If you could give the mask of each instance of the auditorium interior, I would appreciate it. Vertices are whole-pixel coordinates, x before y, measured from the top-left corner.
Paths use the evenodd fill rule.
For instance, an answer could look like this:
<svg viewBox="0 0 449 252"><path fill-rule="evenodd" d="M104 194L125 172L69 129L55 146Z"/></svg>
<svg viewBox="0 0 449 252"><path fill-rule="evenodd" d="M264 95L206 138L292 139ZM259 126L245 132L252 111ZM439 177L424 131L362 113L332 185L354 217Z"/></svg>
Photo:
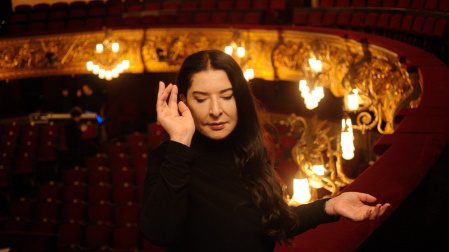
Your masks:
<svg viewBox="0 0 449 252"><path fill-rule="evenodd" d="M375 221L355 222L342 218L337 222L321 225L298 236L292 241L293 245L276 244L275 252L300 251L449 251L449 72L449 0L68 0L1 0L0 8L0 251L167 251L144 240L137 229L149 152L167 138L167 133L157 120L155 107L159 82L176 83L177 72L186 56L201 50L218 49L230 54L241 67L262 112L267 142L274 154L276 169L283 183L290 204L295 205L335 196L348 190L373 194L379 202L387 202L392 205L381 218ZM82 136L74 139L67 126L74 107L81 108ZM72 147L73 140L77 143L75 152Z"/></svg>

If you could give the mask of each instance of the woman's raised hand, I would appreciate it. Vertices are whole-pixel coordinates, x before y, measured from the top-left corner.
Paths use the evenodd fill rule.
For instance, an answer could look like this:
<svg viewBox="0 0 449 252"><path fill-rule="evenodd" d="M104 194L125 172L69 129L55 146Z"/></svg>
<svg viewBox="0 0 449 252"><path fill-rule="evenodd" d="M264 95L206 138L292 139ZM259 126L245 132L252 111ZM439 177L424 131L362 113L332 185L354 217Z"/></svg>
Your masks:
<svg viewBox="0 0 449 252"><path fill-rule="evenodd" d="M195 129L194 121L189 109L182 101L177 102L178 90L177 85L169 84L166 88L164 82L160 81L159 84L159 88L157 101L156 105L157 115L157 119L165 129L169 135L171 140L181 143L189 147L193 136Z"/></svg>
<svg viewBox="0 0 449 252"><path fill-rule="evenodd" d="M378 218L384 214L386 210L390 205L389 203L382 204L378 204L374 206L366 205L364 202L372 203L376 201L375 197L368 194L356 192L345 192L334 198L333 198L326 202L325 211L330 215L339 215L347 218L353 221L357 221L374 220Z"/></svg>

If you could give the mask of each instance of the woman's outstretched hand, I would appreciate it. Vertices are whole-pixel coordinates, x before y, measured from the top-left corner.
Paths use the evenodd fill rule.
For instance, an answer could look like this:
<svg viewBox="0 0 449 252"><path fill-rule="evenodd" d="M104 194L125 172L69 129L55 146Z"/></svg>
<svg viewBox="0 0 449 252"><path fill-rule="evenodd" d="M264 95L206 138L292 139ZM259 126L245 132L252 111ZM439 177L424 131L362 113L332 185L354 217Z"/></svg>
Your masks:
<svg viewBox="0 0 449 252"><path fill-rule="evenodd" d="M354 192L345 192L336 197L331 199L326 202L325 210L327 214L332 215L339 215L347 218L353 221L357 221L374 220L384 214L386 210L390 205L389 203L382 204L378 204L374 206L367 205L363 202L374 203L377 199L369 194Z"/></svg>
<svg viewBox="0 0 449 252"><path fill-rule="evenodd" d="M176 85L170 84L166 87L162 80L159 84L159 88L157 101L156 105L157 115L157 119L169 135L171 140L181 143L189 147L195 130L194 120L188 107L181 100L178 104L177 99L178 93L178 89Z"/></svg>

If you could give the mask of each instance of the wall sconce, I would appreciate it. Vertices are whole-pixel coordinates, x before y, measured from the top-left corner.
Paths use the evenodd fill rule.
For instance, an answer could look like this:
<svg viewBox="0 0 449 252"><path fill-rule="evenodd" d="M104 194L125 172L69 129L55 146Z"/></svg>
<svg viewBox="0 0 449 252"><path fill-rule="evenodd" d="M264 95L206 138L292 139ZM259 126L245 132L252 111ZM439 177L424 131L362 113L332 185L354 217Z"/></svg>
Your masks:
<svg viewBox="0 0 449 252"><path fill-rule="evenodd" d="M313 58L309 58L308 63L309 67L305 69L305 75L308 80L299 80L299 89L301 93L301 97L303 97L305 102L306 108L310 110L316 108L321 99L324 98L324 92L323 87L319 84L318 80L318 76L319 76L322 70L322 62Z"/></svg>
<svg viewBox="0 0 449 252"><path fill-rule="evenodd" d="M345 100L344 99L346 109L350 111L356 111L359 107L359 100L358 91L357 89L353 89L352 92L346 95Z"/></svg>
<svg viewBox="0 0 449 252"><path fill-rule="evenodd" d="M320 120L316 116L309 119L292 114L288 117L272 117L273 122L285 125L289 128L292 135L298 138L296 143L291 150L292 159L298 165L299 169L294 179L293 197L289 200L289 204L294 205L306 203L317 199L322 196L317 190L321 188L331 193L324 197L332 197L338 194L342 188L351 183L354 179L348 177L343 171L343 160L347 155L346 148L343 153L341 140L350 138L353 156L354 148L352 144L353 138L350 120L345 120L345 132L351 132L341 137L338 135L342 133L341 124Z"/></svg>
<svg viewBox="0 0 449 252"><path fill-rule="evenodd" d="M353 132L352 123L350 118L345 118L347 119L342 119L342 123L341 138L340 142L342 151L342 157L347 160L349 160L353 158L355 149L353 141L354 141L354 137Z"/></svg>
<svg viewBox="0 0 449 252"><path fill-rule="evenodd" d="M310 190L308 180L307 178L303 178L301 179L294 179L293 182L293 187L294 192L289 202L289 205L295 206L309 202L311 198Z"/></svg>
<svg viewBox="0 0 449 252"><path fill-rule="evenodd" d="M240 33L236 32L234 32L233 38L231 44L225 47L224 52L231 56L235 59L242 69L244 73L244 76L247 81L254 78L255 74L253 69L246 66L250 58L246 53L245 45L244 41L240 38ZM238 43L236 42L234 41L238 41Z"/></svg>

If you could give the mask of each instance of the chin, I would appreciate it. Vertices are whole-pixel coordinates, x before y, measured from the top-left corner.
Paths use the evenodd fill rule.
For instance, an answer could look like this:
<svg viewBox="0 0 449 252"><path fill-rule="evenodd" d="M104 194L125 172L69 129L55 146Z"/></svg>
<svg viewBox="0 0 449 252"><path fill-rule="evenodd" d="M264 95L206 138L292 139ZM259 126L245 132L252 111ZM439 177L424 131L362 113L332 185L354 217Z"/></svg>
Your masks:
<svg viewBox="0 0 449 252"><path fill-rule="evenodd" d="M228 135L229 137L229 132L201 132L203 135L213 140L221 140L225 139Z"/></svg>

